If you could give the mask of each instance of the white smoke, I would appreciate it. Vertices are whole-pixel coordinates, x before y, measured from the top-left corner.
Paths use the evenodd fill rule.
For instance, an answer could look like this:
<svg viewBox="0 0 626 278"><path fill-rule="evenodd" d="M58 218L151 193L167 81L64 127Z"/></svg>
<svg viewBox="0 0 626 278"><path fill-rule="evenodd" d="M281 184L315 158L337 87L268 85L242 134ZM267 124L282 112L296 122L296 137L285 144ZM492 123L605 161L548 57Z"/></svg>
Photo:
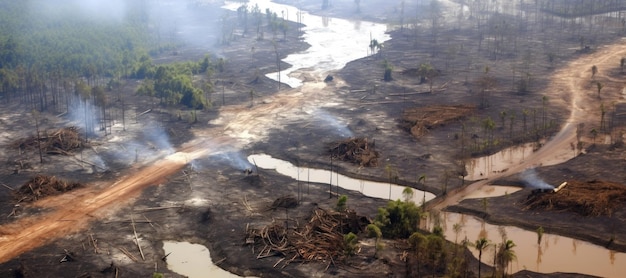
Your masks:
<svg viewBox="0 0 626 278"><path fill-rule="evenodd" d="M529 187L539 189L552 189L556 188L554 186L549 184L540 178L539 178L535 169L536 168L529 168L520 174L520 176L526 186Z"/></svg>

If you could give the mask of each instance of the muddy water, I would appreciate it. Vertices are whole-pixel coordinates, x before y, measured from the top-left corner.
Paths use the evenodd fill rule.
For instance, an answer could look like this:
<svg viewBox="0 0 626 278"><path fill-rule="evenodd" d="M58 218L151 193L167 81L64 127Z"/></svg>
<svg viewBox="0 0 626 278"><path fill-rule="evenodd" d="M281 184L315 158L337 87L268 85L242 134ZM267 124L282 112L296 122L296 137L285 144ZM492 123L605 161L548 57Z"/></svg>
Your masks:
<svg viewBox="0 0 626 278"><path fill-rule="evenodd" d="M334 187L338 185L343 189L357 191L366 196L394 200L403 199L402 191L407 187L393 184L354 179L340 174L334 173L328 170L297 167L290 163L264 154L255 154L248 157L249 161L264 169L273 169L282 174L301 181L320 183L331 183ZM429 192L413 189L413 201L417 204L421 204L425 198L426 202L433 199L435 195Z"/></svg>
<svg viewBox="0 0 626 278"><path fill-rule="evenodd" d="M430 229L438 222L444 229L446 238L451 241L460 241L466 238L471 242L475 242L479 237L485 237L493 243L501 243L502 230L507 238L513 240L517 245L514 249L518 259L512 264L510 271L515 272L526 269L541 273L564 272L570 272L607 277L622 277L619 275L626 272L626 254L612 251L597 245L563 236L544 233L541 244L537 244L537 233L510 226L497 226L486 223L474 217L457 213L442 212L435 222L433 216L428 225L421 228ZM329 170L312 169L297 167L286 161L280 160L264 154L257 154L247 157L252 163L256 162L257 166L264 169L274 169L279 173L304 181L327 183L331 180ZM339 183L340 187L361 192L367 196L385 199L389 199L389 184L372 182L354 179L346 180L340 174ZM486 198L505 195L520 189L515 187L485 186L479 192L469 195L469 198ZM402 186L392 185L392 199L401 199ZM414 195L414 202L421 203L423 191L416 191ZM462 230L457 236L452 227L458 223L462 225ZM493 260L493 250L483 255L487 264L489 259ZM435 196L430 193L426 193L428 200ZM335 183L335 173L333 179Z"/></svg>
<svg viewBox="0 0 626 278"><path fill-rule="evenodd" d="M240 277L222 269L217 266L212 262L209 251L204 245L194 244L187 242L165 241L163 243L163 247L165 254L169 254L167 257L167 266L170 270L190 278L225 277Z"/></svg>
<svg viewBox="0 0 626 278"><path fill-rule="evenodd" d="M301 29L304 33L303 40L310 44L310 48L302 52L289 55L282 60L292 66L280 72L280 82L284 83L293 88L301 86L303 81L299 73L305 72L319 77L320 74L343 68L348 62L368 56L370 39L375 39L380 43L389 40L390 36L386 33L387 25L363 21L347 20L313 15L294 7L270 2L269 0L250 0L247 4L250 9L257 4L263 13L268 9L282 18L296 22L300 22L306 26ZM235 10L241 6L241 2L226 2L225 9ZM278 72L265 75L274 80L279 80ZM281 44L282 35L279 31L275 39L277 43ZM264 35L269 40L272 36L271 32Z"/></svg>
<svg viewBox="0 0 626 278"><path fill-rule="evenodd" d="M626 254L612 251L600 246L583 241L562 236L544 233L540 244L537 243L538 237L536 232L508 226L502 227L485 223L475 217L456 213L443 212L440 217L440 223L444 229L446 238L451 241L460 241L466 238L472 243L481 237L489 239L491 243L502 243L501 230L505 233L507 238L513 241L516 245L514 249L517 259L512 264L509 273L513 273L525 269L541 273L564 272L580 273L603 277L622 277L626 271ZM493 265L493 258L493 247L483 254L483 262ZM462 225L462 230L458 235L454 232L453 225L458 223ZM470 248L477 258L478 252Z"/></svg>

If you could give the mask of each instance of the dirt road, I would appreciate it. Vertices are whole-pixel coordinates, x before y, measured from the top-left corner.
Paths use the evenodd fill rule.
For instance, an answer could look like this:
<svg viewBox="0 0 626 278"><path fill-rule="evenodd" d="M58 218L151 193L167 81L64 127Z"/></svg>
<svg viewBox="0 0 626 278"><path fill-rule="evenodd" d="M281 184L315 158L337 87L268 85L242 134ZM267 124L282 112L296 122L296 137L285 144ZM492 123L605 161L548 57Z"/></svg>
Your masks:
<svg viewBox="0 0 626 278"><path fill-rule="evenodd" d="M451 205L457 204L469 194L500 178L522 172L526 169L548 164L552 165L564 162L571 158L571 145L576 143L577 124L584 123L592 126L599 122L600 108L601 103L609 104L620 100L622 90L626 84L623 80L617 80L607 75L609 71L618 67L620 59L626 55L626 45L619 43L604 47L591 54L582 56L556 72L552 77L548 88L543 91L548 101L562 101L565 105L561 108L571 110L570 115L560 131L538 150L518 164L501 173L494 173L486 179L475 182L451 192L443 199L435 199L430 207L439 210ZM596 95L594 80L599 81L605 86L604 93L601 99ZM591 65L596 65L599 70L592 80Z"/></svg>
<svg viewBox="0 0 626 278"><path fill-rule="evenodd" d="M0 263L5 262L16 256L68 234L74 233L86 228L90 221L103 215L109 209L127 204L129 199L136 196L146 187L158 184L164 179L178 171L191 160L201 157L209 153L211 149L206 146L205 142L196 141L182 148L179 152L166 156L155 163L127 175L118 181L99 189L93 188L87 188L74 194L77 198L59 203L49 199L46 203L56 203L53 211L34 217L23 218L15 222L0 226ZM63 195L56 198L63 199Z"/></svg>

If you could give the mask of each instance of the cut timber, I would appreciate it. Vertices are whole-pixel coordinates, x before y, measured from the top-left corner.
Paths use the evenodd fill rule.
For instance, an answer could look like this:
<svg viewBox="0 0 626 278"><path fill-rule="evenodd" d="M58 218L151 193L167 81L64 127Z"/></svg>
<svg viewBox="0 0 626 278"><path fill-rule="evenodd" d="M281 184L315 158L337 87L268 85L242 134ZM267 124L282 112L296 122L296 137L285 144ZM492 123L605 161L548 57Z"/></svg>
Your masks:
<svg viewBox="0 0 626 278"><path fill-rule="evenodd" d="M331 143L329 147L329 151L333 159L337 159L357 164L366 167L376 167L378 159L380 155L375 149L375 142L373 141L370 143L367 138L350 138L342 141Z"/></svg>
<svg viewBox="0 0 626 278"><path fill-rule="evenodd" d="M37 175L29 180L14 192L15 199L20 201L31 202L49 196L61 194L63 193L83 186L81 183L75 182L70 182L57 178L54 176Z"/></svg>
<svg viewBox="0 0 626 278"><path fill-rule="evenodd" d="M35 149L40 146L43 151L48 154L55 154L70 155L73 150L83 147L83 140L77 127L72 126L52 131L47 131L40 135L38 140L37 136L33 136L26 138L19 139L13 143L13 147L21 149Z"/></svg>
<svg viewBox="0 0 626 278"><path fill-rule="evenodd" d="M428 130L432 129L438 126L444 125L449 122L458 120L468 116L476 109L475 106L469 105L435 105L437 106L421 107L415 107L406 109L403 113L399 126L404 129L410 132L414 137L418 138L426 134Z"/></svg>
<svg viewBox="0 0 626 278"><path fill-rule="evenodd" d="M554 193L558 193L557 192L562 189L566 186L567 186L567 182L564 182L560 185L558 185L560 186L554 189Z"/></svg>
<svg viewBox="0 0 626 278"><path fill-rule="evenodd" d="M275 267L282 263L283 267L293 261L305 262L310 261L333 261L338 258L345 258L345 251L344 235L351 232L359 234L369 222L365 217L358 216L354 210L345 210L340 212L323 210L318 208L313 211L309 220L303 227L297 226L292 229L276 223L258 228L247 227L245 240L246 244L258 247L261 251L257 254L257 259L275 256L283 256L274 266Z"/></svg>
<svg viewBox="0 0 626 278"><path fill-rule="evenodd" d="M527 210L542 210L553 211L572 212L584 216L597 216L606 215L610 216L616 209L624 205L626 201L626 185L612 182L595 180L587 182L569 181L560 185L558 190L553 190L545 192L539 191L532 191L523 204Z"/></svg>
<svg viewBox="0 0 626 278"><path fill-rule="evenodd" d="M138 114L137 117L144 115L152 111L152 109L149 109L145 111Z"/></svg>

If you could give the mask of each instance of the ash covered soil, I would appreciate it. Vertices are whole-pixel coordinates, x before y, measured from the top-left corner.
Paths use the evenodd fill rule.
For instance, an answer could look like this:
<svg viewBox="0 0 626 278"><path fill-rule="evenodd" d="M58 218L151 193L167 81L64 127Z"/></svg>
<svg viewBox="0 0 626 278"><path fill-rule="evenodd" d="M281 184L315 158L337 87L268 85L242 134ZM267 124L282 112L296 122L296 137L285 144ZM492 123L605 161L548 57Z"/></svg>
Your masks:
<svg viewBox="0 0 626 278"><path fill-rule="evenodd" d="M267 209L280 196L298 196L298 189L306 189L300 205L288 211L289 218L300 223L306 222L315 208L333 209L338 199L329 197L328 185L300 183L270 170L262 170L252 175L242 172L243 168L255 168L247 163L244 167L232 162L244 160L248 154L263 153L314 168L329 168L327 144L343 138L323 123L296 109L303 103L337 102L323 109L334 115L339 115L354 135L370 138L381 153L378 167L364 168L345 162L334 162L335 170L347 175L372 180L387 181L385 166L390 165L398 169L399 183L441 194L443 181L415 184L416 173L439 178L445 172L460 172L458 154L461 123L445 123L417 139L397 125L404 109L439 105L477 105L476 89L463 74L446 72L436 80L433 92L416 77L406 74L428 59L440 68L444 67L444 54L433 55L430 50L436 48L424 34L419 47L403 32L395 31L383 52L348 64L345 69L332 74L336 79L328 84L276 93L276 83L259 75L249 64L258 64L261 71L271 71L275 64L273 44L266 40L256 43L252 36L239 38L221 52L228 61L227 71L219 77L224 93L223 103L217 100L215 110L199 113L199 123L191 123L185 110L153 106L151 100L134 96L129 116L154 109L128 123L124 131L119 125L112 129L112 134L91 139L90 147L69 157L46 155L41 166L34 151L22 153L9 145L16 139L32 135L32 120L25 121L26 109L3 104L3 110L15 112L5 114L2 158L8 162L1 172L3 184L15 189L37 174L46 174L83 183L85 188L16 207L11 190L0 188L0 214L11 216L0 219L0 240L34 227L43 227L51 223L63 226L53 233L34 236L24 233L25 249L15 256L5 253L0 276L7 277L24 274L28 277L147 277L158 271L169 277L181 276L167 269L162 246L164 240L187 241L208 246L214 262L224 269L242 275L270 277L334 276L343 277L384 276L403 277L406 272L401 256L405 247L389 240L378 260L373 260L373 242L364 240L361 253L346 264L327 269L328 262L292 263L282 267L277 256L257 260L258 251L245 245L246 229L284 221L286 212L282 209ZM612 249L624 251L625 235L613 231L624 231L624 207L617 208L611 216L586 217L567 211L533 211L521 206L530 190L522 191L492 200L486 218L490 222L516 225L533 229L540 225L548 232L556 232L606 245ZM564 164L538 168L538 174L554 185L566 180L591 180L599 176L615 182L623 182L621 149L597 148ZM146 170L172 152L146 136L142 129L154 125L166 134L175 149L191 151L184 143L197 139L207 140L191 149L233 149L228 155L215 154L190 164L185 159L152 171ZM549 78L538 78L530 95L513 93L502 88L491 96L491 107L541 107L543 86L550 82ZM386 205L386 200L367 198L356 192L339 190L348 197L348 207L364 217L373 218L377 208ZM130 191L98 206L93 212L85 211L82 203L130 178L137 181ZM551 95L549 116L559 123L569 115L566 92L555 90ZM351 6L338 6L330 14L373 19L386 17L364 7L361 15L354 14ZM293 31L285 43L279 45L285 54L307 48ZM484 216L484 212L476 201L465 201L449 209ZM489 63L502 77L509 73L486 58L478 62L470 80L482 74L482 67ZM54 129L68 124L68 120L45 114L44 128ZM394 81L384 83L381 63L386 59L394 64ZM181 49L172 60L196 60L204 54ZM229 138L244 130L263 139L254 143ZM467 121L489 115L496 120L502 109L498 108L467 115ZM555 70L544 61L537 60L540 76L547 76ZM454 174L446 190L460 187L464 182ZM258 96L259 102L249 107L249 92L252 87ZM99 156L107 163L103 170L90 164ZM572 57L562 57L557 66L584 55L572 51ZM63 209L68 213L51 220L45 217ZM30 164L15 173L16 160ZM303 97L302 92L317 92L317 97ZM520 181L514 176L504 179L515 185ZM478 262L471 261L471 268L475 273ZM609 243L606 235L612 233L616 237ZM555 88L568 80L556 80ZM507 127L501 127L500 133L507 134ZM317 2L311 1L306 4L314 8ZM467 66L467 61L458 61L458 65ZM525 271L516 275L536 275ZM483 136L479 126L474 133ZM452 29L449 36L460 35ZM282 121L294 114L294 120ZM254 42L255 50L251 54L250 47ZM477 42L467 39L467 45ZM426 51L413 53L418 48Z"/></svg>

